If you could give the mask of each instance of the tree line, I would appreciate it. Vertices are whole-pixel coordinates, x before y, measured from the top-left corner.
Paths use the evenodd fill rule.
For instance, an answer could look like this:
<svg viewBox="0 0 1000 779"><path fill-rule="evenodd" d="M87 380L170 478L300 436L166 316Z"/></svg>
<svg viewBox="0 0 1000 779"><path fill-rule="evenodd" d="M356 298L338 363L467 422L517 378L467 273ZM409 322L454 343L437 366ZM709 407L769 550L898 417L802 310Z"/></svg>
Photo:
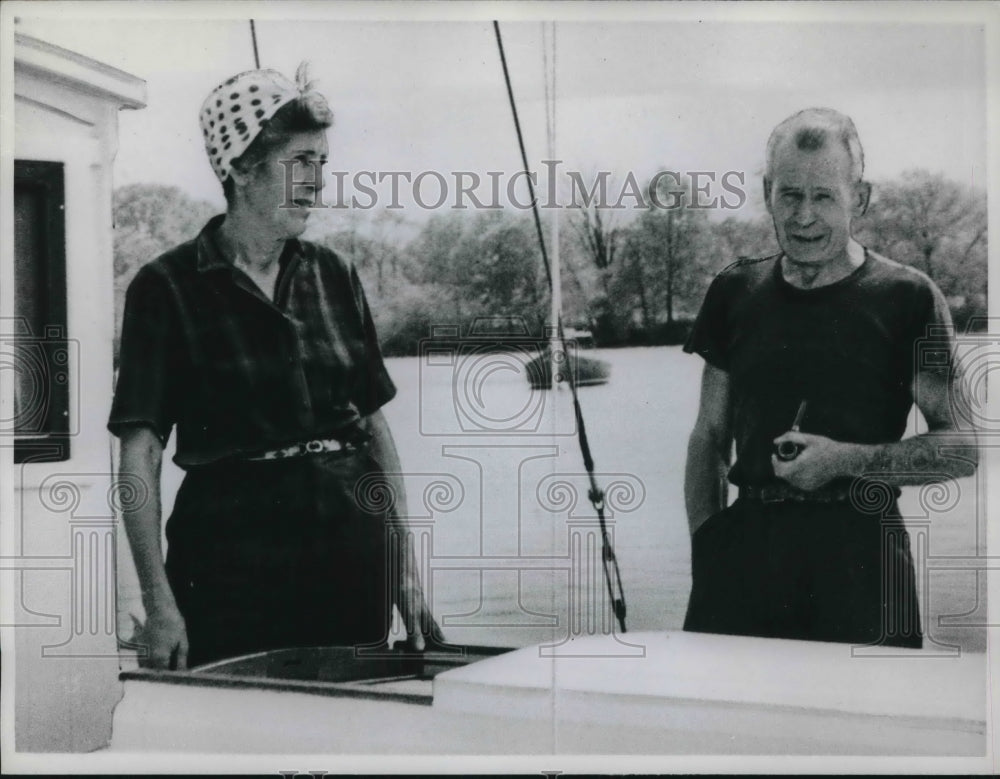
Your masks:
<svg viewBox="0 0 1000 779"><path fill-rule="evenodd" d="M458 325L464 333L478 317L522 318L532 333L541 335L549 317L549 293L535 226L530 212L508 210L446 210L416 224L396 210L316 212L309 236L354 263L363 279L386 355L413 355L435 325ZM690 208L695 194L689 177L671 182L661 180L651 186L670 188L647 201L672 204L671 208L614 209L583 203L561 212L560 252L564 324L591 331L598 346L682 343L713 275L739 257L764 257L778 250L769 216L714 218L706 209ZM957 327L985 325L987 266L986 193L925 170L910 170L894 180L875 184L869 211L855 225L855 235L864 245L897 261L919 268L936 282L947 298ZM135 183L114 191L114 263L118 329L125 289L139 267L174 246L195 236L216 208L173 187Z"/></svg>

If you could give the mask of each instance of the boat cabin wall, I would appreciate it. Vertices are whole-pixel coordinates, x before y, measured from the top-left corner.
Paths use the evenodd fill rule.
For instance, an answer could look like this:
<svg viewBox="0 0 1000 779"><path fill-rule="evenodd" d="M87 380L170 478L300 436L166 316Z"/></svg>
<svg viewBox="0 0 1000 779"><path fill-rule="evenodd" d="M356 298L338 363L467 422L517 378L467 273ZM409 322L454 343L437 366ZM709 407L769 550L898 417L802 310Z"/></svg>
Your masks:
<svg viewBox="0 0 1000 779"><path fill-rule="evenodd" d="M117 145L118 110L144 106L145 86L141 80L35 38L16 34L14 96L15 231L5 231L3 253L15 261L3 263L2 351L18 361L19 416L55 402L57 384L69 388L59 412L68 433L54 449L44 427L7 431L8 443L2 449L7 486L3 498L3 547L7 561L4 588L12 629L4 632L3 654L13 655L14 747L18 752L92 751L109 743L113 707L120 697L115 612L116 519L112 497L113 468L106 422L112 397L114 312L113 287L112 167ZM36 295L65 300L57 322L39 311ZM41 367L30 359L55 343L58 356ZM52 257L64 253L64 276L45 272ZM32 286L25 278L45 279Z"/></svg>

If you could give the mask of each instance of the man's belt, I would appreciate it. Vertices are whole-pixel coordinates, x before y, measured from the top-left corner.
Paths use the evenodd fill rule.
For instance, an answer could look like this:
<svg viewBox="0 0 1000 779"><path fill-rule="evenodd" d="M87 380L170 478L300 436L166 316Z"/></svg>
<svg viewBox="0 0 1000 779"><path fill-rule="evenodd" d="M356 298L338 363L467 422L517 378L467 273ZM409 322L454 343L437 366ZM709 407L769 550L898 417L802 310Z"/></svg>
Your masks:
<svg viewBox="0 0 1000 779"><path fill-rule="evenodd" d="M332 439L316 439L281 448L266 451L246 458L252 461L283 459L315 454L340 452L348 453L357 451L360 447L357 443L330 438Z"/></svg>
<svg viewBox="0 0 1000 779"><path fill-rule="evenodd" d="M783 482L776 482L759 486L745 486L739 488L739 499L744 500L765 503L799 502L804 503L846 503L851 500L850 486L829 486L811 491L803 491Z"/></svg>

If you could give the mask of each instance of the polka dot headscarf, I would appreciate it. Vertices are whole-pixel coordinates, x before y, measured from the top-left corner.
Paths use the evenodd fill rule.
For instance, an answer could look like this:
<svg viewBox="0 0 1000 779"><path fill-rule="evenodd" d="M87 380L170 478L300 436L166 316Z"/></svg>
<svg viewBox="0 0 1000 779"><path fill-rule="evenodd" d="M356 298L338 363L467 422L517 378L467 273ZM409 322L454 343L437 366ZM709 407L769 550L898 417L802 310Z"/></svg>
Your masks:
<svg viewBox="0 0 1000 779"><path fill-rule="evenodd" d="M232 161L243 154L265 125L281 107L303 94L304 89L273 69L247 71L236 75L214 89L201 107L200 123L211 165L219 180L224 182L230 174ZM297 78L303 80L305 70L301 68Z"/></svg>

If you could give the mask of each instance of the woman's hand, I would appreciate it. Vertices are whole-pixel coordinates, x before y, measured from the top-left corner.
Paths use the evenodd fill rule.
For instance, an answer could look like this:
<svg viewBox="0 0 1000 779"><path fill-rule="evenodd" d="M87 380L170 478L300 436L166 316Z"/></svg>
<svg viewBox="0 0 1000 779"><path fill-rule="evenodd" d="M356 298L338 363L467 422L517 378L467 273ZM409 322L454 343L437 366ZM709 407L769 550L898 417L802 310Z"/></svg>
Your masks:
<svg viewBox="0 0 1000 779"><path fill-rule="evenodd" d="M445 644L445 638L428 605L418 579L405 576L395 600L403 619L407 634L406 645L407 650L421 652Z"/></svg>
<svg viewBox="0 0 1000 779"><path fill-rule="evenodd" d="M399 610L407 633L406 646L407 651L424 651L446 643L442 632L435 620L422 589L414 546L414 538L404 523L396 519L394 523L394 542L395 558L390 564L399 572L399 577L392 577L399 583L392 595L393 602Z"/></svg>
<svg viewBox="0 0 1000 779"><path fill-rule="evenodd" d="M144 645L147 651L147 657L140 663L145 667L166 670L185 670L187 666L188 643L185 623L181 614L175 605L158 610L148 615L137 641L140 645Z"/></svg>
<svg viewBox="0 0 1000 779"><path fill-rule="evenodd" d="M412 537L407 528L405 519L407 515L405 488L402 471L394 441L383 414L379 409L366 419L371 436L370 454L383 470L393 497L391 520L394 524L396 559L390 563L399 573L397 590L392 593L393 602L400 612L407 632L407 649L413 651L424 651L429 645L444 644L445 639L427 603L420 581Z"/></svg>
<svg viewBox="0 0 1000 779"><path fill-rule="evenodd" d="M141 664L147 667L179 670L186 668L188 648L185 624L172 593L166 573L161 545L161 518L160 485L163 445L156 433L147 426L134 426L123 431L119 478L124 525L136 567L147 617L137 642L146 645L148 655Z"/></svg>

